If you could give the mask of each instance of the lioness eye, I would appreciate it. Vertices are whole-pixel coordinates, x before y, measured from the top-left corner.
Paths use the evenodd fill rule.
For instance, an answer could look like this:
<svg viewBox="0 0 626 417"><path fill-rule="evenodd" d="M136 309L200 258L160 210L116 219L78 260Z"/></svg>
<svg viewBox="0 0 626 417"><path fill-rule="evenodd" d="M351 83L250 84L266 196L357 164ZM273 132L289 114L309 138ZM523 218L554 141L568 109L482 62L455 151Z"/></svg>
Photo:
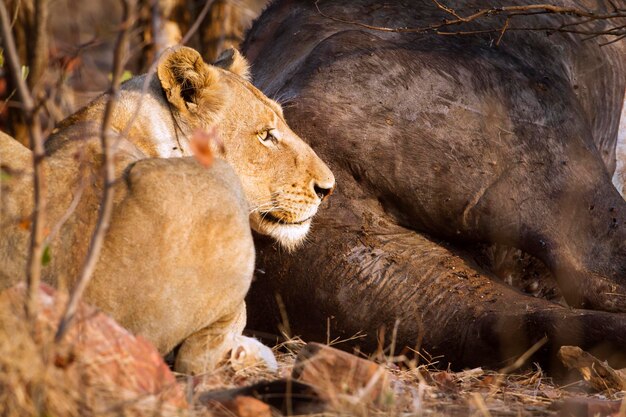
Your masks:
<svg viewBox="0 0 626 417"><path fill-rule="evenodd" d="M272 134L272 129L267 129L269 130L264 130L258 133L257 132L257 136L261 142L268 142L275 143L279 140Z"/></svg>

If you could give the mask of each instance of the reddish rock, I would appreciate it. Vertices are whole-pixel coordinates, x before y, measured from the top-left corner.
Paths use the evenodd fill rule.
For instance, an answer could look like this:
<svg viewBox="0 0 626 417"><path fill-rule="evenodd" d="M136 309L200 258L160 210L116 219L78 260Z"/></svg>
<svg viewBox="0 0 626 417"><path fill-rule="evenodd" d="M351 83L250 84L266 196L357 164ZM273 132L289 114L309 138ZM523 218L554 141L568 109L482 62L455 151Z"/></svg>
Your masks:
<svg viewBox="0 0 626 417"><path fill-rule="evenodd" d="M16 332L25 333L16 336L28 341L50 357L56 371L62 378L67 390L76 390L84 396L94 395L100 403L105 398L113 404L127 402L143 403L146 409L157 407L172 410L187 408L184 392L156 349L145 339L133 335L108 316L86 303L80 304L73 324L59 345L52 342L58 323L63 312L67 297L46 285L41 285L39 295L39 315L34 339L28 334L23 313L25 286L20 284L2 292L0 296L0 327L17 329Z"/></svg>
<svg viewBox="0 0 626 417"><path fill-rule="evenodd" d="M339 397L345 395L358 399L362 402L374 402L379 400L383 394L391 390L392 375L381 366L371 361L363 359L328 346L315 343L308 343L300 352L295 363L293 373L294 378L314 386L322 398L332 404L341 401Z"/></svg>

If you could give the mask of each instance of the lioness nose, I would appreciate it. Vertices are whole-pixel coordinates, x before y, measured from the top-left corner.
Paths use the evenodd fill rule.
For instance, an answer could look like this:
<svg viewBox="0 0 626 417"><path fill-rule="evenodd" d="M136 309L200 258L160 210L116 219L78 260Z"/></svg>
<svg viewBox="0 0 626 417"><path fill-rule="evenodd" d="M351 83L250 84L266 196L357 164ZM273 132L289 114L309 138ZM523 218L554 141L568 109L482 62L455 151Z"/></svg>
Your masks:
<svg viewBox="0 0 626 417"><path fill-rule="evenodd" d="M331 194L335 188L335 178L332 172L327 165L322 162L317 156L314 156L312 166L309 171L315 174L311 180L310 185L313 189L314 193L323 201Z"/></svg>
<svg viewBox="0 0 626 417"><path fill-rule="evenodd" d="M329 186L324 184L314 183L314 190L317 196L322 200L323 200L330 195L331 195L334 189L334 184Z"/></svg>

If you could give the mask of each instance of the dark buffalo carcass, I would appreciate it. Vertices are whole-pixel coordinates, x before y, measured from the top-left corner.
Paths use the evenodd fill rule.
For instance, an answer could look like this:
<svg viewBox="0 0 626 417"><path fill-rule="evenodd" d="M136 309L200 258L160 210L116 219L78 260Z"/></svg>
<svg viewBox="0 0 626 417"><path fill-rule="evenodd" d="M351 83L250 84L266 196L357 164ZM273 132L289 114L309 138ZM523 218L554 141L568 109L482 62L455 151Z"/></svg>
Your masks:
<svg viewBox="0 0 626 417"><path fill-rule="evenodd" d="M554 363L555 351L565 343L591 350L616 365L626 365L626 203L612 185L610 175L615 166L615 145L626 80L626 58L623 41L599 47L602 37L583 42L581 34L518 30L514 27L557 27L565 21L562 15L540 14L513 18L498 44L505 18L496 16L446 28L441 31L478 31L473 35L442 35L432 31L400 33L369 28L422 28L454 18L447 6L463 17L491 4L487 1L449 0L443 4L428 0L394 1L362 0L278 0L257 19L244 44L244 52L252 62L254 82L267 94L283 102L288 123L315 148L337 175L337 191L316 221L307 245L290 254L259 240L257 280L248 299L252 327L266 327L288 318L292 332L309 339L346 338L363 331L367 336L356 341L364 349L376 349L386 328L386 344L394 336L396 346L419 347L455 366L497 366L520 354L547 335L548 341L535 358L547 366ZM476 265L473 252L480 243L515 247L539 260L554 278L569 307L524 294L494 278L492 273ZM612 13L611 1L584 1L600 13ZM598 31L619 19L574 27L578 30ZM583 8L583 1L559 0L557 6ZM524 0L510 0L506 5L524 5Z"/></svg>

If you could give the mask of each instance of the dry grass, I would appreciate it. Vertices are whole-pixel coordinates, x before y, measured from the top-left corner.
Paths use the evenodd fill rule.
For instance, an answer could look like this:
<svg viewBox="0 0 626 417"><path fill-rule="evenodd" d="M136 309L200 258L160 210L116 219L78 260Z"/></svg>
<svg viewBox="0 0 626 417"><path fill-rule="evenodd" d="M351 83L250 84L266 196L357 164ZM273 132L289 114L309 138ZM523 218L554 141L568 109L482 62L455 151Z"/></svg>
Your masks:
<svg viewBox="0 0 626 417"><path fill-rule="evenodd" d="M582 381L564 386L557 385L536 365L524 372L505 374L479 368L456 372L438 370L432 365L415 366L411 363L399 363L387 362L384 366L395 378L391 391L386 393L377 405L363 401L359 393L349 396L343 393L337 395L342 401L332 405L332 409L322 414L307 414L307 416L349 416L368 417L387 416L391 417L420 416L555 416L559 415L559 404L568 397L580 397L618 400L626 398L626 391L609 396L601 393L590 393L588 385ZM196 394L208 391L240 387L262 381L287 377L291 374L298 351L305 343L296 338L275 347L279 364L278 374L274 375L260 368L251 368L236 372L225 366L211 374L189 380L191 390ZM196 404L198 409L204 406Z"/></svg>

